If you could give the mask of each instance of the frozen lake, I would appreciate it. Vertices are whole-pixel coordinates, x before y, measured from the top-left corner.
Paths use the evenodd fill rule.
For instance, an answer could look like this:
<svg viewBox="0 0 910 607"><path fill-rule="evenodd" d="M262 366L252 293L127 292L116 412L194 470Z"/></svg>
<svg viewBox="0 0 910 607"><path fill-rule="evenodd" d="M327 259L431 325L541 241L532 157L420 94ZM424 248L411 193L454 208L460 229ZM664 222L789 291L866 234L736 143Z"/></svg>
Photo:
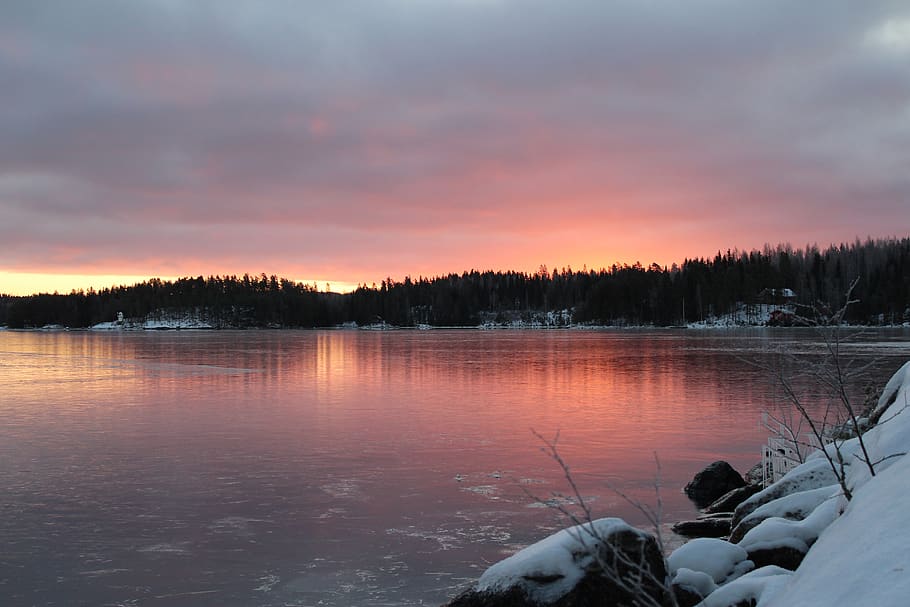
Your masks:
<svg viewBox="0 0 910 607"><path fill-rule="evenodd" d="M768 348L812 349L816 338L810 331L686 331L299 331L95 333L0 332L0 604L9 607L40 605L244 607L306 605L438 605L479 575L488 564L564 525L555 512L534 503L527 493L543 496L567 489L556 466L541 453L531 428L549 436L561 431L561 451L598 516L619 515L638 525L644 523L604 485L608 481L641 499L651 499L655 450L661 459L666 517L669 523L695 513L679 490L705 463L724 458L743 471L756 462L767 433L759 425L762 410L774 410L773 387L763 373L742 359L769 359ZM908 330L867 332L847 353L874 361L878 389L910 354Z"/></svg>

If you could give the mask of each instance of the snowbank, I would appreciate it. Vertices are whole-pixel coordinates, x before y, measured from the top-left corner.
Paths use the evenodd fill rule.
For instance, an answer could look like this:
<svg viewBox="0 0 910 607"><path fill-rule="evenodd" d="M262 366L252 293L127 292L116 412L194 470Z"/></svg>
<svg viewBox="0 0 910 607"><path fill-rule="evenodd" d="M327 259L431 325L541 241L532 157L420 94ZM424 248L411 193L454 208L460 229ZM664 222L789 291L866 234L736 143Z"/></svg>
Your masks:
<svg viewBox="0 0 910 607"><path fill-rule="evenodd" d="M817 539L796 571L786 582L766 589L758 603L759 607L806 607L820 605L861 605L894 606L906 604L910 591L910 554L906 551L910 540L910 513L906 508L910 495L910 459L906 456L910 443L910 414L906 406L910 392L910 362L896 372L884 389L875 414L880 421L862 436L876 472L874 478L861 456L856 438L846 443L843 449L853 454L847 474L847 484L854 496L848 503L843 496L834 497L822 503L802 522L768 519L748 533L742 543L754 545L769 541L778 541L789 531L791 541L807 541L814 535Z"/></svg>
<svg viewBox="0 0 910 607"><path fill-rule="evenodd" d="M910 592L910 553L907 549L910 538L910 513L905 506L910 500L910 458L903 456L895 464L878 474L855 493L844 513L824 531L788 583L760 603L759 607L797 607L845 605L906 606Z"/></svg>
<svg viewBox="0 0 910 607"><path fill-rule="evenodd" d="M694 539L674 551L665 561L674 585L705 597L698 607L730 607L749 603L758 607L806 607L844 605L900 606L908 604L910 589L910 511L906 507L910 499L910 362L890 378L873 417L880 420L862 436L876 475L870 472L856 438L838 444L846 465L846 483L853 497L848 501L822 452L817 452L775 484L744 502L736 511L740 521L757 523L742 535L738 543L710 538ZM567 596L595 565L595 554L601 554L598 539L631 531L636 547L648 535L631 527L619 518L595 520L593 532L588 525L565 529L488 568L476 586L479 602L464 605L486 605L483 594L518 588L535 604L551 604ZM593 599L602 600L603 595L595 593Z"/></svg>

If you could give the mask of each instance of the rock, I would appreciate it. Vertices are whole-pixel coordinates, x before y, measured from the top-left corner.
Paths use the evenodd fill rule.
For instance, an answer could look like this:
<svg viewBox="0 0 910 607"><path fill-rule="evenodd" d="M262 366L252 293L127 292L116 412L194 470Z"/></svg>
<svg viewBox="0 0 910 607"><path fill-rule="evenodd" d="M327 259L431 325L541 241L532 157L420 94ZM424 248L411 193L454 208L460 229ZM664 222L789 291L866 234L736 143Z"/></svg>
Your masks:
<svg viewBox="0 0 910 607"><path fill-rule="evenodd" d="M749 559L754 563L756 568L772 565L792 571L795 571L807 553L793 546L776 546L778 547L759 549L748 552Z"/></svg>
<svg viewBox="0 0 910 607"><path fill-rule="evenodd" d="M743 547L719 539L697 538L672 551L667 560L673 582L691 586L705 596L713 590L712 585L724 584L735 579L752 570L754 565L748 560L748 553ZM700 580L697 575L708 576L706 580Z"/></svg>
<svg viewBox="0 0 910 607"><path fill-rule="evenodd" d="M707 514L711 514L723 512L728 512L732 513L734 509L747 499L762 490L761 485L746 485L746 486L731 490L713 502L703 510Z"/></svg>
<svg viewBox="0 0 910 607"><path fill-rule="evenodd" d="M726 537L730 534L731 528L731 517L710 517L691 521L683 521L676 523L672 526L672 530L679 535L691 538L717 538Z"/></svg>
<svg viewBox="0 0 910 607"><path fill-rule="evenodd" d="M761 601L765 593L770 590L772 594L789 581L792 572L778 567L770 566L754 570L718 588L706 598L701 607L753 607ZM802 603L806 605L813 603Z"/></svg>
<svg viewBox="0 0 910 607"><path fill-rule="evenodd" d="M696 474L694 478L684 488L686 495L700 507L706 506L725 494L734 489L742 487L746 484L742 476L725 461L715 461Z"/></svg>
<svg viewBox="0 0 910 607"><path fill-rule="evenodd" d="M838 492L840 486L833 485L817 489L793 493L769 502L759 507L743 519L731 530L730 541L736 543L742 540L749 531L759 525L762 521L774 517L795 521L805 520L818 506Z"/></svg>
<svg viewBox="0 0 910 607"><path fill-rule="evenodd" d="M838 483L837 479L826 460L822 457L806 462L795 468L782 479L744 501L735 509L732 524L734 528L747 516L763 505L779 498L798 492L819 488Z"/></svg>
<svg viewBox="0 0 910 607"><path fill-rule="evenodd" d="M672 589L676 599L676 605L679 607L694 607L703 601L704 596L695 589L690 586L673 583Z"/></svg>
<svg viewBox="0 0 910 607"><path fill-rule="evenodd" d="M795 570L818 538L841 514L847 501L838 496L831 499L827 499L817 505L805 519L796 521L780 517L769 517L745 534L738 545L747 551L749 557L759 568L768 565L773 565L786 569ZM807 491L802 497L810 497L813 492ZM843 547L846 550L858 547Z"/></svg>
<svg viewBox="0 0 910 607"><path fill-rule="evenodd" d="M561 531L490 567L481 577L477 585L448 603L447 607L590 607L608 605L624 605L654 602L662 604L666 599L663 581L666 577L665 562L653 537L628 525L619 519L600 519L594 522L597 539L590 535L588 524ZM633 591L620 586L614 579L632 580L642 564L649 573ZM604 566L615 574L605 575Z"/></svg>

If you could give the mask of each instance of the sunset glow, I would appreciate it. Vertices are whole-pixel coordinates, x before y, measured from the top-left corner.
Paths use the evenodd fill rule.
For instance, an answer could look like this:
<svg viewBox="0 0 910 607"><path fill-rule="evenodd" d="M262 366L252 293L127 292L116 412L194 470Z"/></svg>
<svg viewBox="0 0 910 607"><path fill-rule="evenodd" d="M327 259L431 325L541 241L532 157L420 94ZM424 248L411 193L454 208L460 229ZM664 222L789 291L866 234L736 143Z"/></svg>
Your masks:
<svg viewBox="0 0 910 607"><path fill-rule="evenodd" d="M906 236L910 191L910 106L908 6L881 2L761 2L746 7L701 1L658 9L641 2L578 2L569 7L533 1L419 3L387 0L339 5L129 2L40 7L38 2L0 8L0 82L6 83L0 123L0 293L64 292L138 282L149 278L266 272L342 292L381 281L478 269L536 271L538 267L602 268L615 263L670 264L735 248L747 250L777 243L828 245L873 237Z"/></svg>

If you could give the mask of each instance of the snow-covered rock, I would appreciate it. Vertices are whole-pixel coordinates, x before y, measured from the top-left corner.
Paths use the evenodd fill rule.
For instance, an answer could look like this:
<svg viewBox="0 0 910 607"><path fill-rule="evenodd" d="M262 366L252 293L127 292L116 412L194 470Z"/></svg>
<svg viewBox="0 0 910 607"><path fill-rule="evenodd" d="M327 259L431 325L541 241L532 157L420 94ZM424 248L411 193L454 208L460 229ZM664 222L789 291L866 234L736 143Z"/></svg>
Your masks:
<svg viewBox="0 0 910 607"><path fill-rule="evenodd" d="M789 581L792 572L775 566L766 566L750 572L720 588L706 597L699 607L737 607L741 605L753 605L757 602L761 606L761 600L765 594L772 594Z"/></svg>
<svg viewBox="0 0 910 607"><path fill-rule="evenodd" d="M722 584L744 574L753 568L752 563L748 561L747 551L741 547L723 540L710 538L698 538L690 541L674 551L667 559L669 570L675 581L679 570L699 571L707 574L715 584Z"/></svg>
<svg viewBox="0 0 910 607"><path fill-rule="evenodd" d="M736 508L732 523L734 528L747 516L766 503L794 493L815 489L832 485L838 482L836 477L828 462L823 458L807 458L807 461L793 469L779 481L747 499Z"/></svg>
<svg viewBox="0 0 910 607"><path fill-rule="evenodd" d="M683 603L686 605L694 605L700 602L707 596L716 590L717 586L711 576L706 573L685 568L680 568L675 572L672 582L673 588L677 599L677 603Z"/></svg>
<svg viewBox="0 0 910 607"><path fill-rule="evenodd" d="M660 601L663 596L663 584L666 574L663 558L653 537L616 518L603 518L590 523L565 529L526 548L487 569L474 588L451 602L449 607L494 607L498 605L555 605L564 606L590 604L593 596L610 604L630 603L634 595L616 583L615 579L629 580L641 562L650 573L635 590L649 593ZM604 574L605 569L615 574Z"/></svg>
<svg viewBox="0 0 910 607"><path fill-rule="evenodd" d="M712 539L695 539L674 551L667 560L676 597L686 596L686 606L704 596L698 607L828 607L836 605L904 606L910 593L910 514L905 507L910 498L910 362L888 382L875 414L879 422L862 435L869 461L873 463L874 476L856 437L826 448L831 456L836 448L846 463L846 484L853 496L849 501L822 450L773 485L744 501L735 513L744 530L738 544ZM614 542L636 562L643 552L655 582L665 580L664 564L653 538L618 519L601 519L594 523L594 534L576 526L560 532L489 568L474 589L450 603L451 607L507 607L538 605L561 606L634 603L631 597L613 601L609 581L597 564L610 559L609 544ZM651 587L655 597L663 597L663 588ZM775 564L795 568L795 574ZM577 599L588 596L588 604Z"/></svg>
<svg viewBox="0 0 910 607"><path fill-rule="evenodd" d="M771 564L794 570L825 528L837 518L845 505L839 494L821 503L805 519L796 521L776 517L768 518L747 533L738 544L749 553L749 558L759 566Z"/></svg>
<svg viewBox="0 0 910 607"><path fill-rule="evenodd" d="M740 541L749 531L765 520L774 517L798 521L806 518L823 502L841 493L840 485L830 485L821 488L798 492L767 502L742 519L730 535L730 541L735 543Z"/></svg>

